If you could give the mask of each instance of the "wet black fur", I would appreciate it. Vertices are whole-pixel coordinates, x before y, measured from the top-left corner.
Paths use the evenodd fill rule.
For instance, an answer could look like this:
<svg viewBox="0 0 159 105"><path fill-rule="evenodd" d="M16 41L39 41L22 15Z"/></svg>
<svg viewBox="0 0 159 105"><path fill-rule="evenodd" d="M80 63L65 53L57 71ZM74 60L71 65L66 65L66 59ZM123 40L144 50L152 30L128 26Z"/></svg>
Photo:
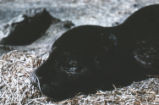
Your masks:
<svg viewBox="0 0 159 105"><path fill-rule="evenodd" d="M122 24L118 26L112 27L90 26L91 25L81 26L77 27L70 30L65 33L56 41L52 47L52 52L49 57L47 61L38 68L35 73L38 78L40 82L40 86L42 93L56 100L61 100L70 97L74 95L78 92L83 92L88 93L95 90L102 89L113 89L112 86L114 84L117 86L124 86L135 81L145 79L148 74L157 74L159 70L159 5L154 5L143 8L136 12L132 15Z"/></svg>

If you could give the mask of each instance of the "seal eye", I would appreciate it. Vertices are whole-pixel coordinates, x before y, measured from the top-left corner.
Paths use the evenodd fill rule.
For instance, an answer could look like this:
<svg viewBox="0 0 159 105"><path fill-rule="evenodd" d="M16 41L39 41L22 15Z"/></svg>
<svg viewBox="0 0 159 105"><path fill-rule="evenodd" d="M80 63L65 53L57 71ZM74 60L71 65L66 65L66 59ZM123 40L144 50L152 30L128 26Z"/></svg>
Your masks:
<svg viewBox="0 0 159 105"><path fill-rule="evenodd" d="M66 61L64 66L62 66L64 70L66 73L71 75L78 74L80 73L82 68L78 66L80 65L79 64L77 60L70 59L69 61Z"/></svg>
<svg viewBox="0 0 159 105"><path fill-rule="evenodd" d="M75 60L70 60L69 63L70 66L76 67L78 64L79 63Z"/></svg>

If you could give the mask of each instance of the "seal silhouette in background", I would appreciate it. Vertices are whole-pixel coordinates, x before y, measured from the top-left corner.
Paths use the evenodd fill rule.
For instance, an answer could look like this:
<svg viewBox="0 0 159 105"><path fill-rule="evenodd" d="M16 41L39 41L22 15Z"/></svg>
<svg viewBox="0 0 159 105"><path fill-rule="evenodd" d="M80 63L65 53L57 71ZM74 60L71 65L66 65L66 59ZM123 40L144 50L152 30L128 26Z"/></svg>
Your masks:
<svg viewBox="0 0 159 105"><path fill-rule="evenodd" d="M23 14L12 20L4 26L4 31L5 37L0 40L0 44L9 45L26 45L30 44L35 41L42 36L53 22L57 22L61 21L51 16L47 10L43 8L37 8L35 9L30 9L24 12Z"/></svg>
<svg viewBox="0 0 159 105"><path fill-rule="evenodd" d="M159 5L153 5L141 9L128 18L124 23L118 26L114 27L88 26L80 26L72 29L63 34L60 38L56 40L52 47L52 51L47 61L38 68L35 72L38 82L39 87L43 93L47 96L51 97L55 100L61 100L72 96L78 92L83 92L88 93L100 89L113 89L112 84L121 86L126 85L134 81L145 79L148 74L154 73L158 73L158 66L159 62L158 58L159 50L158 52L159 44L158 40L159 30Z"/></svg>

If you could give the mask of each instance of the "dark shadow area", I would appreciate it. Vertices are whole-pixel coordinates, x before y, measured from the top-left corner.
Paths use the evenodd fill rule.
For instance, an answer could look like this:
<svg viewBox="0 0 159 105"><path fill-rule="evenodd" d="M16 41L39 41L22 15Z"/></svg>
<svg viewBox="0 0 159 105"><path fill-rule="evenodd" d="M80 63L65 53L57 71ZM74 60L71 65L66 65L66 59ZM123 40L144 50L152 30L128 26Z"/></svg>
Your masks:
<svg viewBox="0 0 159 105"><path fill-rule="evenodd" d="M52 22L56 22L61 21L57 19L52 17L45 9L32 9L30 10L29 10L25 13L23 15L23 20L22 20L18 22L14 22L10 25L7 25L4 27L9 28L10 28L8 36L2 39L0 43L2 44L9 45L26 45L31 43L43 35L48 28Z"/></svg>

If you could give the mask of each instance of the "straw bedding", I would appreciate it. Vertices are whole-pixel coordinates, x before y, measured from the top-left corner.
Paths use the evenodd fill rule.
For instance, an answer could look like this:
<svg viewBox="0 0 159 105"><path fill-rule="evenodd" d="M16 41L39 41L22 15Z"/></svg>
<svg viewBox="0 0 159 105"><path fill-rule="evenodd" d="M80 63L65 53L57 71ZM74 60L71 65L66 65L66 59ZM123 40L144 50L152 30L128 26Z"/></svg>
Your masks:
<svg viewBox="0 0 159 105"><path fill-rule="evenodd" d="M114 86L114 90L110 91L102 91L100 90L93 94L86 95L78 93L75 97L58 102L54 102L49 98L41 94L37 87L33 86L31 82L31 78L33 70L34 70L47 59L48 55L44 53L44 56L38 57L34 52L18 51L14 50L2 55L0 59L0 104L5 105L26 105L30 104L39 105L52 105L57 104L62 105L60 104L67 105L79 105L77 104L84 105L88 104L91 105L113 105L117 104L124 105L128 104L131 105L136 105L155 104L159 104L159 79L157 78L151 78L139 82L135 82L130 85L130 86L118 88Z"/></svg>

